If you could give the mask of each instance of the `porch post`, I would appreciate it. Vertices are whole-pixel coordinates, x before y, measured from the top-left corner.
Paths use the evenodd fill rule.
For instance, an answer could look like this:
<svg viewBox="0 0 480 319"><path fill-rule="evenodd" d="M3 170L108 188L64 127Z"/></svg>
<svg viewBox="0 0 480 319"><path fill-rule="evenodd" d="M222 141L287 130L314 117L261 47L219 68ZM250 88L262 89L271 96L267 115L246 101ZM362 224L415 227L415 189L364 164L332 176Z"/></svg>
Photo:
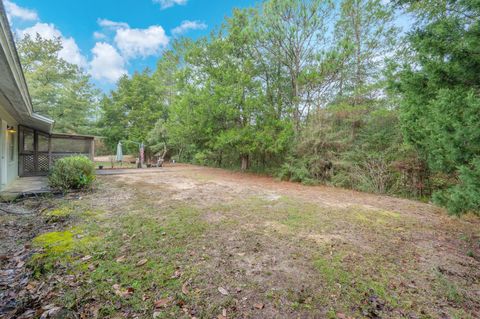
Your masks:
<svg viewBox="0 0 480 319"><path fill-rule="evenodd" d="M0 129L1 129L0 134L0 178L1 188L5 187L7 183L7 173L8 175L7 169L8 171L7 162L7 123L6 121L2 119Z"/></svg>
<svg viewBox="0 0 480 319"><path fill-rule="evenodd" d="M52 159L52 145L51 140L52 142L52 137L50 133L48 136L48 155L49 167L49 171L52 167L53 162Z"/></svg>
<svg viewBox="0 0 480 319"><path fill-rule="evenodd" d="M91 139L90 146L90 152L89 156L91 161L95 161L94 160L95 144L94 139Z"/></svg>

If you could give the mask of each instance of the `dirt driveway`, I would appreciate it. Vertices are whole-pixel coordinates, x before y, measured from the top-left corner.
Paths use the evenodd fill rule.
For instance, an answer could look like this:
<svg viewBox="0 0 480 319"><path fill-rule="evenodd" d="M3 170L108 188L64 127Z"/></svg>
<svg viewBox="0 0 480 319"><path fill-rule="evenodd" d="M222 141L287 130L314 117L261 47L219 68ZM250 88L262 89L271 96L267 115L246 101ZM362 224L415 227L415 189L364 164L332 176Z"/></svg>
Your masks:
<svg viewBox="0 0 480 319"><path fill-rule="evenodd" d="M100 183L98 190L75 200L56 202L56 206L69 208L72 213L59 227L74 234L74 243L62 252L51 252L48 245L37 245L43 255L31 266L40 274L34 285L53 276L64 278L53 290L58 294L48 302L85 317L131 318L280 318L480 318L480 221L477 217L450 218L438 207L419 202L320 186L309 186L277 181L271 178L187 165L176 165L160 169L127 171L99 177Z"/></svg>

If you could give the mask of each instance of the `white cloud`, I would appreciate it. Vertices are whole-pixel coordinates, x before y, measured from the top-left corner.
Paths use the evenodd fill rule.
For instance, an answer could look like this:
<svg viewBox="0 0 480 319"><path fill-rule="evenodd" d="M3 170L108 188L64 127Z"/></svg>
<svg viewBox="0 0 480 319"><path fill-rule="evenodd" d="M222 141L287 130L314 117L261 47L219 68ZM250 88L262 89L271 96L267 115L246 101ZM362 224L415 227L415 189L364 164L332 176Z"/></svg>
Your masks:
<svg viewBox="0 0 480 319"><path fill-rule="evenodd" d="M4 2L7 15L10 21L13 18L17 18L24 21L35 21L39 19L38 16L37 12L33 10L21 7L11 1L5 0Z"/></svg>
<svg viewBox="0 0 480 319"><path fill-rule="evenodd" d="M154 3L159 3L162 10L172 7L176 5L186 5L188 0L153 0Z"/></svg>
<svg viewBox="0 0 480 319"><path fill-rule="evenodd" d="M95 31L93 34L93 37L96 39L105 39L107 37L104 33Z"/></svg>
<svg viewBox="0 0 480 319"><path fill-rule="evenodd" d="M115 43L125 58L144 57L152 55L157 55L161 53L161 50L167 46L169 42L169 37L166 35L164 29L160 26L154 25L144 29L119 28L116 32L115 39Z"/></svg>
<svg viewBox="0 0 480 319"><path fill-rule="evenodd" d="M181 25L176 27L173 29L171 31L173 35L180 35L185 33L191 30L203 30L207 28L208 26L204 23L199 21L195 21L186 20L182 21Z"/></svg>
<svg viewBox="0 0 480 319"><path fill-rule="evenodd" d="M105 80L108 82L113 83L117 81L122 75L128 73L125 67L125 61L123 58L113 46L107 43L103 42L97 42L92 50L93 58L90 64L89 72L94 79L99 80Z"/></svg>
<svg viewBox="0 0 480 319"><path fill-rule="evenodd" d="M37 33L44 39L52 40L59 37L63 47L59 52L59 57L62 58L68 62L75 64L82 68L87 65L86 58L82 55L78 46L75 41L72 37L64 37L60 31L52 24L38 22L31 27L21 30L17 30L17 34L22 38L26 36L27 34L35 38Z"/></svg>
<svg viewBox="0 0 480 319"><path fill-rule="evenodd" d="M122 28L125 29L129 28L129 26L127 23L121 22L117 22L106 19L100 19L100 17L97 21L97 22L100 26L108 29L112 29L114 30Z"/></svg>

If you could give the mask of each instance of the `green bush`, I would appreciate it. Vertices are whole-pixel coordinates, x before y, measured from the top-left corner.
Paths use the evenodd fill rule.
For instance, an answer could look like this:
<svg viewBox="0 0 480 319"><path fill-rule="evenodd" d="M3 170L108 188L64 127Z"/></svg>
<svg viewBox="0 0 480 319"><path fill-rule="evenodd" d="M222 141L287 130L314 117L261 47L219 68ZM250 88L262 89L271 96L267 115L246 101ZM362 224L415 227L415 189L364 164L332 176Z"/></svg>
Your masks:
<svg viewBox="0 0 480 319"><path fill-rule="evenodd" d="M206 165L207 163L207 155L203 152L199 152L194 155L194 161L193 159L194 164L202 165Z"/></svg>
<svg viewBox="0 0 480 319"><path fill-rule="evenodd" d="M310 185L316 183L309 171L307 167L305 162L297 159L289 158L280 168L277 173L277 177L281 179L281 180L285 180L295 182L299 182Z"/></svg>
<svg viewBox="0 0 480 319"><path fill-rule="evenodd" d="M458 184L445 190L435 192L433 198L434 202L447 208L450 214L459 215L470 212L480 215L480 158L475 158L470 166L463 166L459 167L459 171Z"/></svg>
<svg viewBox="0 0 480 319"><path fill-rule="evenodd" d="M82 156L74 156L70 157L67 157L57 160L54 165L49 176L49 185L53 188L65 192L69 190L85 189L90 188L95 179L95 171L93 162L86 157Z"/></svg>

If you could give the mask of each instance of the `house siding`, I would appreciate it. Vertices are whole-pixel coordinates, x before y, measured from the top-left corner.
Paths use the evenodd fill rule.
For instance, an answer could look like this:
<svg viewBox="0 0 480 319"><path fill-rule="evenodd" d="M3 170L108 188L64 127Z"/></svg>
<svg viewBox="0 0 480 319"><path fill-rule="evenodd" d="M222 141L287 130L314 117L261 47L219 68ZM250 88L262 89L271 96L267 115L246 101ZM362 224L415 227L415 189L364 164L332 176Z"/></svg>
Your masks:
<svg viewBox="0 0 480 319"><path fill-rule="evenodd" d="M18 124L5 109L2 104L0 107L0 189L4 189L6 187L16 179L18 178ZM7 126L14 127L16 131L15 133L9 132L7 130ZM13 142L13 148L9 147ZM13 157L10 155L13 150Z"/></svg>

